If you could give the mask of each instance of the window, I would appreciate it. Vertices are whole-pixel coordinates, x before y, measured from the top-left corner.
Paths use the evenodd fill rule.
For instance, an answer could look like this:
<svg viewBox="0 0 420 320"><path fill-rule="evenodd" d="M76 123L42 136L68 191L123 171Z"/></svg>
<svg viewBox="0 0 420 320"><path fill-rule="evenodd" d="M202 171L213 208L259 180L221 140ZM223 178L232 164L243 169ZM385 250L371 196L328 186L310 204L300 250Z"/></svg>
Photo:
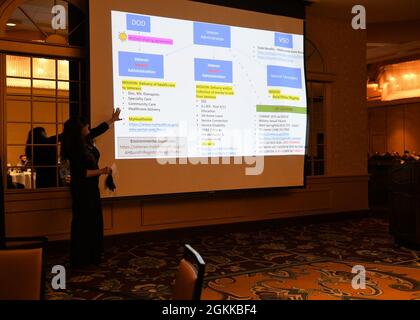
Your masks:
<svg viewBox="0 0 420 320"><path fill-rule="evenodd" d="M306 39L305 42L305 49L306 67L308 72L326 73L326 69L323 57L322 57L321 53L316 46L310 39Z"/></svg>
<svg viewBox="0 0 420 320"><path fill-rule="evenodd" d="M35 189L54 188L66 186L66 168L60 161L60 134L63 130L64 123L71 115L80 111L79 107L85 99L81 93L84 84L81 80L82 65L80 61L42 57L33 57L14 55L2 55L2 61L5 65L5 80L4 115L4 132L6 145L7 173L7 189Z"/></svg>
<svg viewBox="0 0 420 320"><path fill-rule="evenodd" d="M1 5L0 19L7 23L0 27L0 39L5 40L0 55L0 107L1 133L0 137L3 181L8 190L22 189L33 190L66 186L65 167L60 161L60 142L59 135L63 130L63 125L70 115L88 115L88 87L86 81L88 74L86 69L85 48L87 42L88 28L86 15L88 0L13 0ZM65 29L54 28L52 8L59 5L60 17L65 16ZM14 43L16 48L22 47L22 53L15 52L9 53L8 43ZM70 58L62 57L63 53Z"/></svg>
<svg viewBox="0 0 420 320"><path fill-rule="evenodd" d="M306 166L306 174L309 176L320 176L325 174L325 129L324 125L325 93L325 88L326 84L321 82L308 82L307 85L308 92L309 126L308 128L309 132L308 148Z"/></svg>
<svg viewBox="0 0 420 320"><path fill-rule="evenodd" d="M308 80L307 84L308 98L308 125L309 135L307 148L308 148L306 163L306 176L320 176L325 175L325 111L325 95L327 83ZM305 44L306 64L307 72L321 74L326 72L324 60L320 52L314 43L310 40L306 39Z"/></svg>

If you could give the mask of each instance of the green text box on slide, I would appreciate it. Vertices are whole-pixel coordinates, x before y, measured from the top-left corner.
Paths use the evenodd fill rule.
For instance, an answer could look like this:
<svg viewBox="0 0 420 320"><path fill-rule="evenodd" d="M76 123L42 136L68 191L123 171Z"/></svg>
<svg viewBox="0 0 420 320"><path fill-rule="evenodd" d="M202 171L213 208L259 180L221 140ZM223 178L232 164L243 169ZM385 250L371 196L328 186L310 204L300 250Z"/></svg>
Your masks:
<svg viewBox="0 0 420 320"><path fill-rule="evenodd" d="M267 112L286 113L306 114L307 114L307 108L301 107L282 106L268 105L257 105L257 112L264 112L269 113Z"/></svg>

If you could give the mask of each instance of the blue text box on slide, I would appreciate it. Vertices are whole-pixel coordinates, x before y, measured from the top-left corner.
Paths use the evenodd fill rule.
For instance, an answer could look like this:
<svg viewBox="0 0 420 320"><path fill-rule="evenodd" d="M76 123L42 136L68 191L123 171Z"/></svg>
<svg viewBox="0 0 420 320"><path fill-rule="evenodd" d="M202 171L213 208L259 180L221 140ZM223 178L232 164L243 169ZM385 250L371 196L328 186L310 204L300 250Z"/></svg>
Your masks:
<svg viewBox="0 0 420 320"><path fill-rule="evenodd" d="M151 18L148 16L129 14L128 13L126 17L127 25L127 30L135 31L144 32L150 33L151 29Z"/></svg>
<svg viewBox="0 0 420 320"><path fill-rule="evenodd" d="M231 27L222 25L205 23L198 22L194 22L194 44L229 48L231 47Z"/></svg>
<svg viewBox="0 0 420 320"><path fill-rule="evenodd" d="M275 86L302 89L302 72L300 68L294 68L278 66L267 66L268 80L268 86Z"/></svg>
<svg viewBox="0 0 420 320"><path fill-rule="evenodd" d="M232 61L215 60L203 59L195 58L195 81L218 82L229 83L233 83L233 70Z"/></svg>
<svg viewBox="0 0 420 320"><path fill-rule="evenodd" d="M275 46L286 48L293 48L293 35L289 34L281 33L275 33Z"/></svg>
<svg viewBox="0 0 420 320"><path fill-rule="evenodd" d="M151 78L155 78L164 79L164 59L162 55L148 54L135 53L129 52L119 52L119 75L122 76L134 77Z"/></svg>

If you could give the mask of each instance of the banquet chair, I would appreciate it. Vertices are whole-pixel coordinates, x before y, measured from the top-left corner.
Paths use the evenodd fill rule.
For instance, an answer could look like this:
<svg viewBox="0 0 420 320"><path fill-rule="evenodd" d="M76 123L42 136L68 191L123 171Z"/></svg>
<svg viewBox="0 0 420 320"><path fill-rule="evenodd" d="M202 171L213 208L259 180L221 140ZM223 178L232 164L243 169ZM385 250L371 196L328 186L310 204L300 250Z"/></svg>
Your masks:
<svg viewBox="0 0 420 320"><path fill-rule="evenodd" d="M8 238L0 242L0 300L44 300L45 278L46 245L47 243L47 238Z"/></svg>
<svg viewBox="0 0 420 320"><path fill-rule="evenodd" d="M205 270L205 263L200 254L193 249L190 245L185 245L184 255L182 259L179 264L178 270L176 275L174 291L173 296L173 300L200 300Z"/></svg>

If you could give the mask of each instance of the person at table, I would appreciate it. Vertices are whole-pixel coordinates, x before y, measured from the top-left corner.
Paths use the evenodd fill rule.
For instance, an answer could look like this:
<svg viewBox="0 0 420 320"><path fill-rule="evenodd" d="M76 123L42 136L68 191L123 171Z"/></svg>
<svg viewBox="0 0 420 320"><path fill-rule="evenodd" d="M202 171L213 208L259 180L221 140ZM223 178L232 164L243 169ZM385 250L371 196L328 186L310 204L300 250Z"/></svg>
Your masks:
<svg viewBox="0 0 420 320"><path fill-rule="evenodd" d="M27 156L25 155L21 155L19 158L19 162L18 162L17 166L23 170L26 170L28 163Z"/></svg>
<svg viewBox="0 0 420 320"><path fill-rule="evenodd" d="M25 189L25 186L22 184L17 182L13 182L13 179L10 173L9 175L8 173L7 178L7 187L9 190L16 189Z"/></svg>
<svg viewBox="0 0 420 320"><path fill-rule="evenodd" d="M113 123L120 120L120 111L118 108L109 120L100 124L97 128L90 129L86 119L78 117L74 117L70 119L65 123L62 141L61 156L62 161L69 161L71 178L72 216L70 254L70 267L74 269L92 266L98 266L101 261L103 250L103 217L99 187L99 177L102 175L108 175L112 173L110 167L99 168L100 152L95 146L93 140L106 132Z"/></svg>
<svg viewBox="0 0 420 320"><path fill-rule="evenodd" d="M25 151L25 154L29 163L34 167L37 175L36 182L36 188L50 188L57 187L57 143L62 140L62 135L54 136L48 136L44 127L36 127L28 133L27 144Z"/></svg>

